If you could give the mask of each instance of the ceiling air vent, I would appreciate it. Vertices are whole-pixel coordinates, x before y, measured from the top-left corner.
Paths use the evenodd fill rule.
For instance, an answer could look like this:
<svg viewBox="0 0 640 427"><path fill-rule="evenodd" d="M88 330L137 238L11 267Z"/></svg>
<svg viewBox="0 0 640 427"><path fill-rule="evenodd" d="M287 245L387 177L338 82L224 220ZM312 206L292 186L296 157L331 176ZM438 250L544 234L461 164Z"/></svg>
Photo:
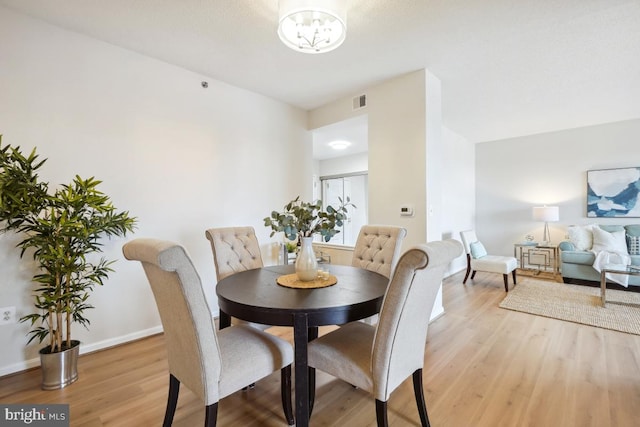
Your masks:
<svg viewBox="0 0 640 427"><path fill-rule="evenodd" d="M353 110L355 110L366 107L366 96L364 93L363 95L357 96L353 98Z"/></svg>

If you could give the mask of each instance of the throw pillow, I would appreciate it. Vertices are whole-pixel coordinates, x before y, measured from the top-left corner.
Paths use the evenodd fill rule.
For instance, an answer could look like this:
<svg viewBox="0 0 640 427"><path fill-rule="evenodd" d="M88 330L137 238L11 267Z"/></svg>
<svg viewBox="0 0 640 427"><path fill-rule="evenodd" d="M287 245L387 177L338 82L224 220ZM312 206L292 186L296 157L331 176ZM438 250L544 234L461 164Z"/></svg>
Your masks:
<svg viewBox="0 0 640 427"><path fill-rule="evenodd" d="M591 250L593 243L593 235L592 230L595 226L592 224L582 226L568 226L568 234L570 242L575 246L576 250Z"/></svg>
<svg viewBox="0 0 640 427"><path fill-rule="evenodd" d="M486 249L485 248L481 242L477 241L475 242L470 243L470 250L472 258L477 259L487 255Z"/></svg>
<svg viewBox="0 0 640 427"><path fill-rule="evenodd" d="M592 231L593 233L593 243L592 250L595 252L605 251L623 254L628 254L626 240L624 231L607 232L598 227L593 227Z"/></svg>
<svg viewBox="0 0 640 427"><path fill-rule="evenodd" d="M640 236L631 236L627 235L627 237L628 251L630 255L640 255Z"/></svg>

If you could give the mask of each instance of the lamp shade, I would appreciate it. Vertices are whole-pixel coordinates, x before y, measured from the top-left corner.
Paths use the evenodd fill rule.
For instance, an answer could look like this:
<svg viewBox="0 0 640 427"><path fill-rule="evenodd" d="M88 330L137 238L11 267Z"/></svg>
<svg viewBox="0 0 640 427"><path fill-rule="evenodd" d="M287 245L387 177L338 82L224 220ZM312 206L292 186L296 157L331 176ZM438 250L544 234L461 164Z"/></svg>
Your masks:
<svg viewBox="0 0 640 427"><path fill-rule="evenodd" d="M341 45L346 36L346 1L342 0L279 0L279 19L278 34L283 43L296 51L313 54L331 51Z"/></svg>
<svg viewBox="0 0 640 427"><path fill-rule="evenodd" d="M533 207L533 218L535 221L548 222L554 222L559 220L559 206L543 206L541 207Z"/></svg>

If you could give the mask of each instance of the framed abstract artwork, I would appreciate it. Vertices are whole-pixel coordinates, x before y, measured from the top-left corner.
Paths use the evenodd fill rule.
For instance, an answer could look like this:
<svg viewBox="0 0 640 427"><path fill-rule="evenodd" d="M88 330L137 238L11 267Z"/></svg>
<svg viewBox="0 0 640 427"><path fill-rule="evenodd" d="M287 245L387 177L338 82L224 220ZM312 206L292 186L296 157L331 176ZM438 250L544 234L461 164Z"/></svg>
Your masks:
<svg viewBox="0 0 640 427"><path fill-rule="evenodd" d="M594 170L587 171L587 217L640 217L640 167Z"/></svg>

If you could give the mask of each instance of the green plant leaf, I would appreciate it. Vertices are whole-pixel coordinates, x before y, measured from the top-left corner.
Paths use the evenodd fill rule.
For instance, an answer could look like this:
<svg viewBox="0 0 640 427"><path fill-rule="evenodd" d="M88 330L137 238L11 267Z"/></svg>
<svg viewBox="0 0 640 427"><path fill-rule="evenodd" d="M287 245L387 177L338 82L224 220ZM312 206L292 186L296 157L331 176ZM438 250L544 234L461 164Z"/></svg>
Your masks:
<svg viewBox="0 0 640 427"><path fill-rule="evenodd" d="M264 225L272 229L271 237L278 232L283 232L286 238L290 240L295 240L305 237L310 237L316 234L320 234L325 241L329 241L333 236L340 231L335 228L342 225L343 221L347 218L347 207L357 208L347 199L347 203L343 203L339 198L340 204L336 209L330 205L324 211L322 208L322 201L318 200L314 202L305 202L300 200L300 195L296 198L284 205L283 212L272 211L270 217L264 218Z"/></svg>
<svg viewBox="0 0 640 427"><path fill-rule="evenodd" d="M136 218L130 216L128 211L117 211L106 194L97 189L102 182L94 177L84 179L76 175L70 183L61 185L53 193L49 192L49 183L40 180L38 172L47 160L39 160L35 148L28 155L24 155L19 147L2 146L0 137L0 232L14 231L23 238L17 245L22 258L27 251L32 251L32 256L38 267L32 280L39 285L35 290L34 305L37 311L21 318L20 322L30 322L29 342L35 339L41 342L49 336L51 351L61 348L63 335L70 341L71 331L66 329L66 316L73 323L78 323L86 327L89 323L83 312L94 307L86 302L95 286L102 286L112 270L113 261L102 259L91 261L95 254L102 252L103 238L114 236L124 236L135 228Z"/></svg>

